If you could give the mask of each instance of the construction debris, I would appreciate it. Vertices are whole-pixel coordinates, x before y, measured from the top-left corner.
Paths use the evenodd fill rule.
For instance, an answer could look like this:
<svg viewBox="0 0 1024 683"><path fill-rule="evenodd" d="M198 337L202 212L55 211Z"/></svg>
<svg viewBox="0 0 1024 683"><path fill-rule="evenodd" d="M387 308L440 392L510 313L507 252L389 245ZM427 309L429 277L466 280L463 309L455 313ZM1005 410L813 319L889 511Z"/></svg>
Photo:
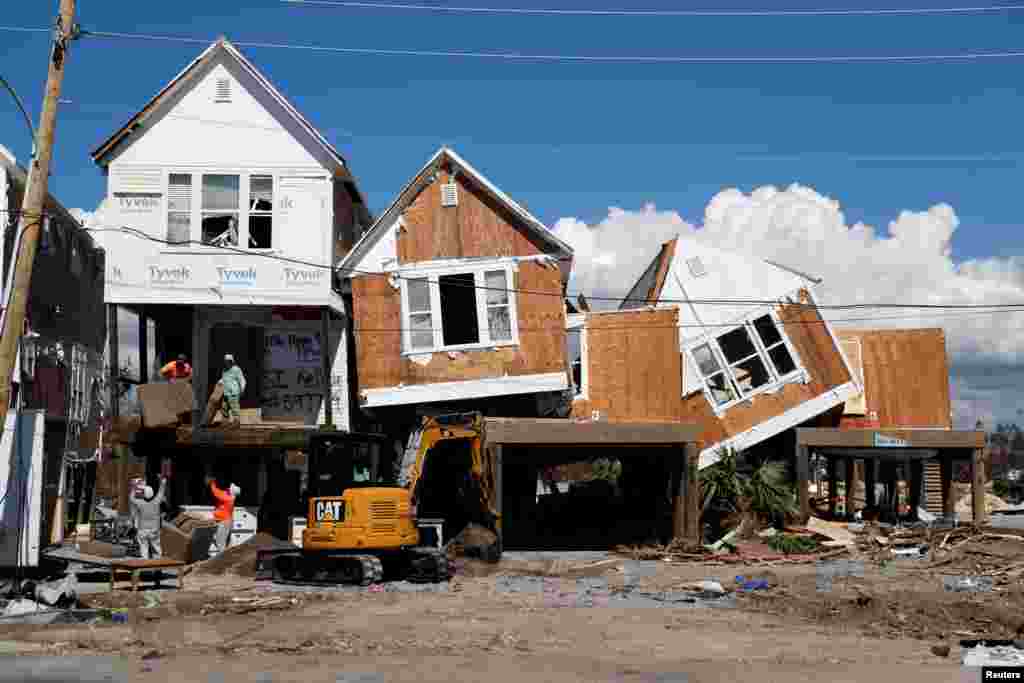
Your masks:
<svg viewBox="0 0 1024 683"><path fill-rule="evenodd" d="M282 541L264 532L260 532L245 542L229 548L215 558L196 564L196 573L202 575L217 575L232 574L245 577L254 578L257 574L257 556L261 550L276 549L286 549L297 550L296 546L290 542Z"/></svg>

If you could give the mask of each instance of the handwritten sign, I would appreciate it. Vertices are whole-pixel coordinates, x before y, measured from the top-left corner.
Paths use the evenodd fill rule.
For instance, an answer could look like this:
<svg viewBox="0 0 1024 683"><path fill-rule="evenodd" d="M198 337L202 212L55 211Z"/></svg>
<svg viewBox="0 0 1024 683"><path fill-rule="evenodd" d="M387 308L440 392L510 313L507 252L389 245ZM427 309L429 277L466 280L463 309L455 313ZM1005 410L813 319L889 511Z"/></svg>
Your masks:
<svg viewBox="0 0 1024 683"><path fill-rule="evenodd" d="M262 413L270 418L287 419L301 418L307 422L315 421L321 406L326 382L322 365L322 348L319 332L289 329L281 330L268 329L265 335L265 367L262 385L261 405Z"/></svg>

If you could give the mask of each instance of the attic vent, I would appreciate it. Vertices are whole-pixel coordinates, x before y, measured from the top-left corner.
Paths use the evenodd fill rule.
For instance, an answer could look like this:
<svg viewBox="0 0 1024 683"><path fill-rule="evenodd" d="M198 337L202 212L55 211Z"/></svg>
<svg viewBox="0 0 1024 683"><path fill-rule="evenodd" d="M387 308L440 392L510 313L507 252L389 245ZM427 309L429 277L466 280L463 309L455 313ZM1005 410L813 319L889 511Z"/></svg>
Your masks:
<svg viewBox="0 0 1024 683"><path fill-rule="evenodd" d="M231 103L231 84L229 79L225 78L221 78L216 81L215 97L214 101L217 103Z"/></svg>
<svg viewBox="0 0 1024 683"><path fill-rule="evenodd" d="M691 275L696 278L708 275L704 265L699 257L687 258L686 262Z"/></svg>
<svg viewBox="0 0 1024 683"><path fill-rule="evenodd" d="M441 185L441 202L443 207L456 207L458 204L458 195L456 183L446 183Z"/></svg>

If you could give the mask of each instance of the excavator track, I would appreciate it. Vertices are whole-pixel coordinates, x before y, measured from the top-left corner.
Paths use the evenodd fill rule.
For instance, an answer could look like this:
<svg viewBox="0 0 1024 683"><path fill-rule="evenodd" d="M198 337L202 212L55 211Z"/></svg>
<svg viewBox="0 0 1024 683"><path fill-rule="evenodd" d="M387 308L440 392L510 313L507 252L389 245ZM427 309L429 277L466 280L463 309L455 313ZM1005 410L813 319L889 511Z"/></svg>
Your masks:
<svg viewBox="0 0 1024 683"><path fill-rule="evenodd" d="M374 556L332 552L322 553L300 553L281 554L273 558L273 581L280 584L295 585L367 585L380 582L383 578L384 572L381 560Z"/></svg>
<svg viewBox="0 0 1024 683"><path fill-rule="evenodd" d="M451 570L447 554L442 550L434 548L417 547L409 549L409 561L410 569L406 580L417 583L440 583L448 581L451 574Z"/></svg>

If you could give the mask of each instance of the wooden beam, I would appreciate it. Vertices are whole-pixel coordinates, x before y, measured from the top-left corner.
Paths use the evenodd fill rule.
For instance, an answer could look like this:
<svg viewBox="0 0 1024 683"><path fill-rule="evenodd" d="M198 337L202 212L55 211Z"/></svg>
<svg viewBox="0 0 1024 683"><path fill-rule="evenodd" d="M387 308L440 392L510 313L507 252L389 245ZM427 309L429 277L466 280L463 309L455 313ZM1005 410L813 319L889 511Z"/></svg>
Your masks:
<svg viewBox="0 0 1024 683"><path fill-rule="evenodd" d="M878 459L871 458L864 461L865 467L865 504L867 508L872 508L877 507L876 486L878 478Z"/></svg>
<svg viewBox="0 0 1024 683"><path fill-rule="evenodd" d="M976 526L985 523L987 519L985 500L985 486L986 482L985 473L985 452L983 448L973 449L972 456L972 502L973 522Z"/></svg>
<svg viewBox="0 0 1024 683"><path fill-rule="evenodd" d="M701 429L695 425L676 423L635 423L576 422L559 419L494 418L486 418L486 438L488 443L497 444L580 446L674 446L697 441Z"/></svg>
<svg viewBox="0 0 1024 683"><path fill-rule="evenodd" d="M683 495L685 507L685 529L684 538L690 542L697 543L701 542L700 508L701 490L698 473L699 457L699 449L696 442L690 442L685 445L685 455L686 465L685 469L686 485Z"/></svg>
<svg viewBox="0 0 1024 683"><path fill-rule="evenodd" d="M985 436L983 431L966 430L918 429L848 429L826 428L797 428L797 442L804 445L823 447L853 447L870 448L875 447L875 434L906 441L909 448L983 448Z"/></svg>
<svg viewBox="0 0 1024 683"><path fill-rule="evenodd" d="M953 458L951 454L944 454L941 458L940 464L941 476L943 516L949 518L953 516L955 512L955 490L953 484Z"/></svg>
<svg viewBox="0 0 1024 683"><path fill-rule="evenodd" d="M493 455L494 469L495 475L494 502L497 515L496 526L498 549L499 554L503 552L504 530L504 524L503 469L504 464L503 457L503 447L499 444L495 444L490 446Z"/></svg>
<svg viewBox="0 0 1024 683"><path fill-rule="evenodd" d="M849 457L845 459L845 497L846 501L845 508L845 514L846 518L851 519L853 514L853 501L855 485L855 458Z"/></svg>
<svg viewBox="0 0 1024 683"><path fill-rule="evenodd" d="M797 444L796 449L796 484L798 492L798 499L802 523L806 524L809 519L811 514L809 489L808 488L810 468L810 462L809 447Z"/></svg>
<svg viewBox="0 0 1024 683"><path fill-rule="evenodd" d="M826 456L827 460L828 480L829 480L828 491L828 505L829 517L834 518L837 514L838 490L838 466L837 457L833 456Z"/></svg>

